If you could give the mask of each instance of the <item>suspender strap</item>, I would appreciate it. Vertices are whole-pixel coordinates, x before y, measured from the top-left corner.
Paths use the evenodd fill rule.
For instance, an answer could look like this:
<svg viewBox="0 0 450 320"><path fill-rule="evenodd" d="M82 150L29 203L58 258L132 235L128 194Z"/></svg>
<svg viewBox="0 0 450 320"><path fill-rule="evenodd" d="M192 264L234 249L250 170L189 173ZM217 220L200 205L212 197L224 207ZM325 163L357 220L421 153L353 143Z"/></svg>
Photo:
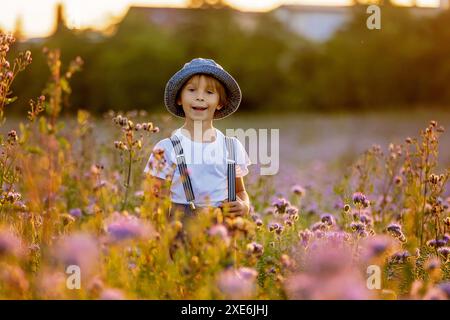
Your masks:
<svg viewBox="0 0 450 320"><path fill-rule="evenodd" d="M176 154L177 164L184 190L186 198L190 205L191 209L195 210L195 206L194 202L195 198L193 190L191 181L188 173L183 150L179 138L174 134L170 139ZM236 201L236 191L235 187L236 173L236 160L234 139L231 137L225 136L225 140L227 151L227 170L228 192L228 201Z"/></svg>
<svg viewBox="0 0 450 320"><path fill-rule="evenodd" d="M179 170L181 179L187 200L192 210L195 210L195 206L194 202L195 198L193 191L192 185L187 169L187 165L186 165L184 153L179 138L174 134L170 139L174 148L176 155L177 162L177 166Z"/></svg>
<svg viewBox="0 0 450 320"><path fill-rule="evenodd" d="M227 151L227 169L228 191L228 197L229 201L236 201L236 191L235 187L236 173L236 163L235 148L234 139L231 137L225 136L225 139Z"/></svg>

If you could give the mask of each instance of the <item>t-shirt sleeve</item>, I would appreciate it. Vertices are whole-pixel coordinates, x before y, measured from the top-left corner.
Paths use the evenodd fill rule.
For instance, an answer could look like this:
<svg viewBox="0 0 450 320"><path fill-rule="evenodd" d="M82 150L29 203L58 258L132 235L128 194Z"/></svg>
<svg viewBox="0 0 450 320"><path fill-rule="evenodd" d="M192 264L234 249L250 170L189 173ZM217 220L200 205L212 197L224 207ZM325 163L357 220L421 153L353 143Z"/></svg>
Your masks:
<svg viewBox="0 0 450 320"><path fill-rule="evenodd" d="M144 170L144 173L163 179L170 179L173 174L174 166L174 162L172 158L171 151L172 153L171 143L169 139L165 139L158 142L154 147L151 153Z"/></svg>
<svg viewBox="0 0 450 320"><path fill-rule="evenodd" d="M242 177L248 174L249 172L248 168L247 167L252 164L250 159L244 147L240 141L236 138L235 137L236 158L236 177Z"/></svg>

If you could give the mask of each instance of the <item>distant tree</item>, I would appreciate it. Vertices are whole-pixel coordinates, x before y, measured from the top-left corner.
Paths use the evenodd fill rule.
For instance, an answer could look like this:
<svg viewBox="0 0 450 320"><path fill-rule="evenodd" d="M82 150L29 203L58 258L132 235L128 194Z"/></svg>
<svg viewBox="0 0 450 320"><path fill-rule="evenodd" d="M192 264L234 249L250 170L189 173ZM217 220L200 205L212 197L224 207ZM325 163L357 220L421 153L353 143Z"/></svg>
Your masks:
<svg viewBox="0 0 450 320"><path fill-rule="evenodd" d="M20 41L24 39L23 26L23 17L20 15L16 18L15 25L13 33L17 41Z"/></svg>
<svg viewBox="0 0 450 320"><path fill-rule="evenodd" d="M64 7L60 2L57 6L56 11L55 32L56 33L63 32L67 30L66 22L64 14Z"/></svg>

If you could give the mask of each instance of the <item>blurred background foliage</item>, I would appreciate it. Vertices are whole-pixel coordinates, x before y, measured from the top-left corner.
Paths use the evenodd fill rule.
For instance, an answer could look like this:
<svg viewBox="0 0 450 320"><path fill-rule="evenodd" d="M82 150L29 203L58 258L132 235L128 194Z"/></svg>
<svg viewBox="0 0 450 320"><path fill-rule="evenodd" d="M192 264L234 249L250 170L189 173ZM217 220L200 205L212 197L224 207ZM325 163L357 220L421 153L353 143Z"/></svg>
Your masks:
<svg viewBox="0 0 450 320"><path fill-rule="evenodd" d="M367 15L365 5L353 6L352 20L325 42L312 42L291 31L270 13L258 15L255 26L250 30L241 28L233 19L234 10L217 1L192 1L188 20L165 27L153 24L137 11L131 12L120 23L111 26L109 35L93 30L71 30L65 27L61 17L54 34L40 42L18 41L12 51L32 49L33 62L28 71L17 78L13 90L22 94L8 112L25 114L28 100L40 94L50 75L42 51L43 47L61 48L63 65L80 55L85 62L82 72L75 75L72 81L72 93L64 111L72 113L81 108L99 114L111 109L120 110L143 109L153 112L164 112L163 94L166 81L187 62L196 57L213 58L236 78L243 92L242 111L280 112L285 111L364 111L396 108L402 110L421 107L446 109L450 102L450 10L433 17L416 17L403 8L387 5L382 8L382 30L369 30L366 26Z"/></svg>

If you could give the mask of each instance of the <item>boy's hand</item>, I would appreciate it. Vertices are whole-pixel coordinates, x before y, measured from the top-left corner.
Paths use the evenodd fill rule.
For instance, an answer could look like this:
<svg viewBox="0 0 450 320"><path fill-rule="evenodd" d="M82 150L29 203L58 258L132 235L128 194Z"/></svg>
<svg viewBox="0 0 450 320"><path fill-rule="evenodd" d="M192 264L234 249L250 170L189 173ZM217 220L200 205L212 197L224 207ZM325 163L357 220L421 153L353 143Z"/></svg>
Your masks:
<svg viewBox="0 0 450 320"><path fill-rule="evenodd" d="M231 201L225 200L219 207L223 209L223 211L234 216L244 216L248 214L250 209L249 206L248 202L245 201L241 199L237 196L237 200L235 201Z"/></svg>

